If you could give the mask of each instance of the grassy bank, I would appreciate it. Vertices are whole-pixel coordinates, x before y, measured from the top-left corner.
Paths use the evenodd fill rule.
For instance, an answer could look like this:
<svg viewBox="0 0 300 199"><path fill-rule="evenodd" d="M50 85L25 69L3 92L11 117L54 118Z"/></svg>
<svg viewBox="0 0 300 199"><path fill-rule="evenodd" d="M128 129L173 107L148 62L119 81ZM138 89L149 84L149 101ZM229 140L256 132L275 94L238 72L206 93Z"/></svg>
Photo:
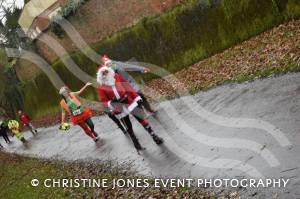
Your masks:
<svg viewBox="0 0 300 199"><path fill-rule="evenodd" d="M273 27L287 20L300 16L300 2L296 0L244 0L240 1L236 0L219 1L209 0L190 0L188 3L180 5L169 11L157 17L146 18L134 26L123 30L93 45L94 50L101 54L107 54L116 60L127 60L134 58L140 61L152 63L162 67L171 73L176 72L201 60L219 52ZM94 75L94 70L95 64L92 62L80 52L75 52L72 57L77 64L90 74ZM58 60L53 66L63 67L62 61Z"/></svg>
<svg viewBox="0 0 300 199"><path fill-rule="evenodd" d="M27 158L0 152L0 198L10 199L21 198L25 199L40 198L207 198L215 198L207 194L205 190L198 188L155 188L151 187L147 188L120 188L112 189L111 183L108 183L110 187L94 188L86 188L82 187L78 188L46 188L41 185L34 187L31 186L31 179L38 179L41 183L46 179L106 179L110 182L114 179L132 179L141 178L128 171L114 168L109 164L91 162L89 163L82 163L76 162L70 163L64 162L46 161L33 158Z"/></svg>
<svg viewBox="0 0 300 199"><path fill-rule="evenodd" d="M166 98L172 97L176 96L176 91L180 90L184 84L185 89L195 93L201 90L206 90L222 84L231 83L240 83L253 80L287 73L300 71L300 20L295 20L281 25L253 38L202 61L195 64L184 70L177 72L174 75L178 81L170 83L162 79L156 79L149 82L148 85L151 89L156 90L158 94Z"/></svg>
<svg viewBox="0 0 300 199"><path fill-rule="evenodd" d="M100 54L109 54L113 59L120 60L127 60L134 57L139 61L152 63L160 66L173 73L181 70L197 62L222 51L232 46L290 19L299 17L300 13L300 2L296 0L267 0L263 1L257 0L223 0L219 1L207 0L200 1L196 0L191 0L189 3L180 5L169 11L157 17L146 18L134 26L119 32L93 45L93 48ZM36 117L41 116L49 112L53 112L57 110L58 97L57 92L52 86L45 74L42 74L34 80L25 84L24 91L26 93L25 102L25 110ZM52 65L64 82L73 89L78 89L83 84L68 71L60 59ZM95 77L95 70L97 65L90 60L80 52L76 52L70 56L84 71ZM91 90L85 94L91 99L98 99L95 90ZM248 79L239 77L249 75L246 73L242 73L233 78ZM145 78L150 81L154 76L149 75ZM210 81L214 81L214 76ZM47 92L43 91L47 87ZM217 66L211 65L212 68Z"/></svg>

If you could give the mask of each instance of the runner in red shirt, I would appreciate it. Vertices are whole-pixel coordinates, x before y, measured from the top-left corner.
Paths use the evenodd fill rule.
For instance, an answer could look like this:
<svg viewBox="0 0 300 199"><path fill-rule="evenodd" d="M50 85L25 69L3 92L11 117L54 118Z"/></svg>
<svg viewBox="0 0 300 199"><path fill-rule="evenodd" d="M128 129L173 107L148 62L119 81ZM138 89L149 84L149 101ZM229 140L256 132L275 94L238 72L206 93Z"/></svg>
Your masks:
<svg viewBox="0 0 300 199"><path fill-rule="evenodd" d="M18 111L20 123L21 122L23 125L24 126L28 127L30 131L31 131L34 136L37 132L36 128L32 125L31 119L27 114L20 110Z"/></svg>

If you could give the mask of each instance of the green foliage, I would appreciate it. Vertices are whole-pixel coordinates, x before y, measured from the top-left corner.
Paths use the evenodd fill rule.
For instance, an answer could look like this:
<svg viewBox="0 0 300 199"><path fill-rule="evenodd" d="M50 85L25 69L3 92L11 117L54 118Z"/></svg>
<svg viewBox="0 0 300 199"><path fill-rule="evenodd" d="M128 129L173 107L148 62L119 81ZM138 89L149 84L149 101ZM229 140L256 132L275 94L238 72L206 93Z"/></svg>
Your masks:
<svg viewBox="0 0 300 199"><path fill-rule="evenodd" d="M51 18L51 21L49 27L51 31L52 32L59 38L63 38L64 36L64 32L63 30L57 22L60 20L61 16L53 16L55 17Z"/></svg>
<svg viewBox="0 0 300 199"><path fill-rule="evenodd" d="M300 5L299 7L300 1L298 0L284 0L288 2L285 5L285 9L283 13L286 20L287 19L294 19L298 17L299 17L300 9Z"/></svg>
<svg viewBox="0 0 300 199"><path fill-rule="evenodd" d="M53 17L51 20L50 26L50 30L54 33L60 38L61 38L64 36L64 32L63 30L58 23L55 23L58 21L62 19L60 18L67 18L75 14L79 7L84 4L86 0L70 0L66 5L62 7L57 16Z"/></svg>
<svg viewBox="0 0 300 199"><path fill-rule="evenodd" d="M263 1L257 0L247 0L239 1L235 0L225 1L199 1L191 0L188 4L180 5L168 12L158 17L146 18L136 25L119 32L93 45L94 49L101 54L105 53L118 60L127 60L133 57L140 61L153 63L163 67L171 72L175 72L185 67L225 49L282 22L283 18L278 11L278 7L274 4L272 0ZM86 59L81 52L76 52L74 56Z"/></svg>
<svg viewBox="0 0 300 199"><path fill-rule="evenodd" d="M0 83L1 81L0 88L0 117L14 117L17 110L23 107L23 98L22 91L20 87L20 83L17 77L14 69L11 65L12 62L9 62L4 50L0 48Z"/></svg>
<svg viewBox="0 0 300 199"><path fill-rule="evenodd" d="M6 67L6 69L2 69L1 73L3 86L1 90L0 91L0 106L1 110L4 110L5 114L5 116L14 117L15 117L16 114L18 110L23 108L23 101L24 103L23 95L19 80L18 80L13 67L9 66L10 67Z"/></svg>
<svg viewBox="0 0 300 199"><path fill-rule="evenodd" d="M22 37L19 36L18 31L20 28L19 23L18 25L18 20L21 14L22 9L14 8L13 10L9 9L5 9L3 8L4 15L6 19L5 24L4 21L0 22L0 46L2 47L17 48L22 47L20 48L26 49L31 48L31 45L28 38Z"/></svg>
<svg viewBox="0 0 300 199"><path fill-rule="evenodd" d="M125 168L112 166L110 162L106 163L102 162L90 161L87 163L80 161L73 162L41 160L42 159L16 156L11 154L2 153L0 155L0 181L1 187L0 198L10 199L23 198L21 199L46 198L65 199L100 198L122 198L126 199L137 198L165 198L176 195L177 198L204 198L211 199L210 194L207 190L195 187L187 188L156 188L153 186L143 189L137 187L128 189L116 187L113 188L113 179L147 179L150 185L154 185L154 179L143 176L139 176L130 170L129 166L124 165ZM56 183L49 187L44 187L44 181L47 179L106 179L108 187L90 187L82 186L78 187L74 186L60 186ZM40 180L39 186L34 187L29 184L34 179Z"/></svg>
<svg viewBox="0 0 300 199"><path fill-rule="evenodd" d="M84 4L86 0L70 0L66 6L64 6L60 12L61 16L66 18L76 13L76 12L79 8L80 6Z"/></svg>

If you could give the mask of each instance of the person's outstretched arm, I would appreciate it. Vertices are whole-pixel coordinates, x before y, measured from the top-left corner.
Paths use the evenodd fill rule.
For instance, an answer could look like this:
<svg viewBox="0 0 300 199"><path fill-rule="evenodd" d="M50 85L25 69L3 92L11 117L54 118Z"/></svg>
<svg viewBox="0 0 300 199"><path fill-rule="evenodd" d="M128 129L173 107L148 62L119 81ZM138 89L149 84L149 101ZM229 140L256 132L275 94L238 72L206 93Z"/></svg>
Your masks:
<svg viewBox="0 0 300 199"><path fill-rule="evenodd" d="M74 94L78 96L82 94L82 93L87 87L92 85L92 83L88 82L87 82L84 87L82 87L79 91L75 92L71 92Z"/></svg>
<svg viewBox="0 0 300 199"><path fill-rule="evenodd" d="M150 69L146 67L136 65L127 63L125 62L115 62L114 60L113 64L114 63L117 70L121 68L121 70L124 70L128 72L136 72L144 74L145 73L149 73L150 71Z"/></svg>

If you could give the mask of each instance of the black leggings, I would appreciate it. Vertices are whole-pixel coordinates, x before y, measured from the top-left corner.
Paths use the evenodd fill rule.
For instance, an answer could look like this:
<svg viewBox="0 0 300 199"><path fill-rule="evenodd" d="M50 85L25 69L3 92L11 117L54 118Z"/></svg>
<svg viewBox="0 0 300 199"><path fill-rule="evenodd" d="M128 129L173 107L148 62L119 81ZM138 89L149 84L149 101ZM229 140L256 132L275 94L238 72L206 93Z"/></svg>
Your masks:
<svg viewBox="0 0 300 199"><path fill-rule="evenodd" d="M140 149L142 148L137 138L134 133L132 126L132 124L130 120L129 115L127 115L127 116L121 119L121 120L126 127L127 129L127 131L136 149Z"/></svg>
<svg viewBox="0 0 300 199"><path fill-rule="evenodd" d="M140 124L151 134L153 133L153 131L149 124L149 122L147 121L145 113L142 107L140 105L134 109L131 113ZM109 118L113 120L120 129L124 132L128 131L128 130L130 127L133 132L131 122L129 118L129 116L125 117L127 119L121 119L122 123L120 121L116 116L109 111L105 111L105 112L109 117ZM124 126L122 124L123 122ZM124 127L125 125L125 129Z"/></svg>
<svg viewBox="0 0 300 199"><path fill-rule="evenodd" d="M3 136L4 139L6 143L9 143L10 141L8 137L7 133L4 133L0 135Z"/></svg>
<svg viewBox="0 0 300 199"><path fill-rule="evenodd" d="M123 125L122 125L120 121L115 115L108 111L106 111L106 113L111 120L113 120L113 122L123 131L121 132L126 132L126 130Z"/></svg>
<svg viewBox="0 0 300 199"><path fill-rule="evenodd" d="M153 110L150 105L150 104L147 99L141 91L138 91L138 95L142 98L142 104L145 109L149 112L153 112Z"/></svg>
<svg viewBox="0 0 300 199"><path fill-rule="evenodd" d="M91 118L87 119L85 122L88 126L93 133L94 131L94 124L92 120L91 119Z"/></svg>
<svg viewBox="0 0 300 199"><path fill-rule="evenodd" d="M77 124L84 130L84 131L86 134L94 140L96 139L97 135L98 134L94 132L94 125L91 119L90 118L85 121Z"/></svg>
<svg viewBox="0 0 300 199"><path fill-rule="evenodd" d="M147 119L146 120L146 115L144 110L140 105L137 107L133 110L132 109L131 115L133 115L136 120L144 127L147 132L151 135L153 134L153 131Z"/></svg>

